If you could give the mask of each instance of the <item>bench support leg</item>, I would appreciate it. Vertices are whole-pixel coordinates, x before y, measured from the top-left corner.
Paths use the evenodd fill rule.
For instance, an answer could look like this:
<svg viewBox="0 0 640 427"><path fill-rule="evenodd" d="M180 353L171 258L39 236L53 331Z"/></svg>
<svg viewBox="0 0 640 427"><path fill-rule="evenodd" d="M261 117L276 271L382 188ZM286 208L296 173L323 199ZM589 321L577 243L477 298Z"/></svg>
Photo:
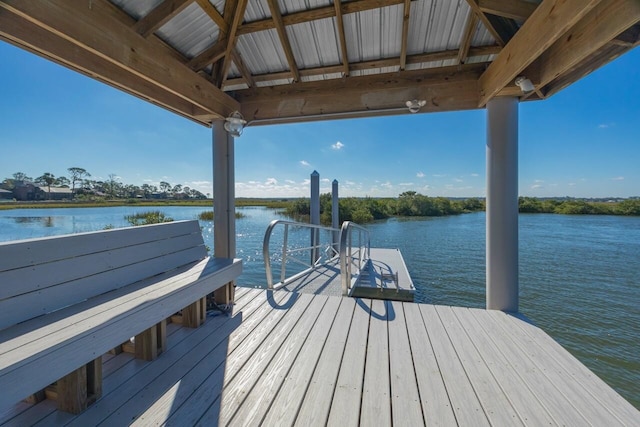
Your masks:
<svg viewBox="0 0 640 427"><path fill-rule="evenodd" d="M144 331L140 334L136 335L135 340L135 357L141 359L149 361L153 360L166 349L166 320L164 320L159 323Z"/></svg>
<svg viewBox="0 0 640 427"><path fill-rule="evenodd" d="M191 304L182 310L182 322L183 326L192 328L196 328L200 326L206 319L206 297L204 297Z"/></svg>
<svg viewBox="0 0 640 427"><path fill-rule="evenodd" d="M89 405L95 402L102 395L102 358L100 357L74 371L57 381L57 397L58 409L61 411L77 414L83 411Z"/></svg>
<svg viewBox="0 0 640 427"><path fill-rule="evenodd" d="M233 303L234 299L234 290L235 292L234 282L230 282L225 285L214 291L214 301L218 304L222 304L227 305Z"/></svg>

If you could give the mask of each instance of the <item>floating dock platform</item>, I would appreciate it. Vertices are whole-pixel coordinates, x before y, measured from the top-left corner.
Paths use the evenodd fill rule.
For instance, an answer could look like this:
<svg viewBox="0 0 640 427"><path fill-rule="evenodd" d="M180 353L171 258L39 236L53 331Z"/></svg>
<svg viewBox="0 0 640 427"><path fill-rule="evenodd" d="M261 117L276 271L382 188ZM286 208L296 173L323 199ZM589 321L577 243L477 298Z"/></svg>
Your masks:
<svg viewBox="0 0 640 427"><path fill-rule="evenodd" d="M355 297L396 300L401 301L413 301L415 290L413 283L400 251L396 249L378 248L370 248L370 260L358 276L354 276L350 296ZM279 288L292 292L307 293L334 296L342 296L342 286L339 261L337 257L326 263L297 275L288 281L286 285Z"/></svg>

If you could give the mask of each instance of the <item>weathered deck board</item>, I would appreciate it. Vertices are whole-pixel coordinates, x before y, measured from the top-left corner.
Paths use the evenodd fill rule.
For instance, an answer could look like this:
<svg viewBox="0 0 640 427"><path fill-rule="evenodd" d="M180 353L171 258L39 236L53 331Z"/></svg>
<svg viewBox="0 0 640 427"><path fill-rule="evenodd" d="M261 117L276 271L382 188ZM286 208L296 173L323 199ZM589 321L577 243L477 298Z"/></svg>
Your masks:
<svg viewBox="0 0 640 427"><path fill-rule="evenodd" d="M333 395L345 349L353 315L356 304L355 300L342 298L338 312L324 347L321 352L319 359L298 413L295 425L307 427L309 419L324 422L328 419L331 401L323 396Z"/></svg>
<svg viewBox="0 0 640 427"><path fill-rule="evenodd" d="M403 306L400 302L387 302L387 308L401 320L388 322L391 395L392 416L394 425L420 425L424 423L413 358L410 345ZM418 358L417 363L421 363L421 355L415 354Z"/></svg>
<svg viewBox="0 0 640 427"><path fill-rule="evenodd" d="M432 347L431 341L424 324L419 305L415 304L403 304L407 328L413 357L415 361L414 365L420 397L424 420L426 425L436 425L447 426L456 424L456 420L442 375Z"/></svg>
<svg viewBox="0 0 640 427"><path fill-rule="evenodd" d="M390 305L389 301L373 300L371 308L371 314L365 366L365 372L360 413L360 425L367 426L391 425L391 404L390 393L388 331L387 323Z"/></svg>
<svg viewBox="0 0 640 427"><path fill-rule="evenodd" d="M538 328L517 317L485 310L333 297L252 290L239 290L233 316L213 316L199 329L171 326L166 352L153 362L142 362L125 353L105 358L104 397L78 416L58 412L49 400L35 405L19 404L3 414L4 425L207 425L377 425L529 425L640 425L640 413Z"/></svg>
<svg viewBox="0 0 640 427"><path fill-rule="evenodd" d="M367 347L367 339L370 315L368 310L372 306L370 301L358 300L352 320L336 384L331 403L328 421L328 425L357 426L359 425L361 399Z"/></svg>

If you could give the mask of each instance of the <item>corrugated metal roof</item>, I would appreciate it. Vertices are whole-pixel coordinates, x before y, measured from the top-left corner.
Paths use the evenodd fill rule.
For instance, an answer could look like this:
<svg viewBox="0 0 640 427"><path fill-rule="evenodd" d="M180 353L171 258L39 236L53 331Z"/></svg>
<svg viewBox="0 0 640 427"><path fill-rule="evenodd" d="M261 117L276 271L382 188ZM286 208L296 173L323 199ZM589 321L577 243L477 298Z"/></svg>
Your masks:
<svg viewBox="0 0 640 427"><path fill-rule="evenodd" d="M251 70L252 74L256 75L282 71L289 69L284 52L277 33L275 29L247 34L239 37L236 47L242 56L246 66Z"/></svg>
<svg viewBox="0 0 640 427"><path fill-rule="evenodd" d="M335 20L333 17L321 20L289 26L287 28L287 32L296 62L299 69L311 68L329 65L334 65L340 63L339 47L334 24Z"/></svg>
<svg viewBox="0 0 640 427"><path fill-rule="evenodd" d="M471 10L465 0L416 0L411 2L407 55L459 49ZM401 50L404 4L399 4L344 15L343 19L349 63L400 57ZM286 26L286 30L298 69L307 69L341 64L340 45L336 17ZM160 28L156 34L188 58L192 58L216 43L219 37L219 29L207 14L194 2ZM280 39L275 29L271 29L238 36L236 47L253 76L290 70ZM282 15L334 5L331 0L277 0ZM136 18L143 17L163 0L113 0L114 3ZM267 19L271 16L267 0L249 0L243 22L249 22ZM471 46L494 45L495 41L487 29L481 23L476 27ZM456 65L456 60L443 60L407 65L408 70ZM399 71L399 66L350 71L352 76L379 74ZM341 73L302 77L301 81L313 81L340 78ZM291 83L291 78L257 83L263 86ZM242 76L235 63L229 69L228 78ZM494 56L484 56L468 59L469 63L489 61ZM210 3L222 13L225 0L215 0ZM239 84L225 87L227 91L247 86Z"/></svg>
<svg viewBox="0 0 640 427"><path fill-rule="evenodd" d="M156 31L156 34L167 43L187 57L192 58L217 42L219 34L219 29L206 13L199 7L197 3L192 3L181 12Z"/></svg>
<svg viewBox="0 0 640 427"><path fill-rule="evenodd" d="M114 4L123 10L129 15L137 20L145 16L152 10L157 6L165 0L109 0Z"/></svg>

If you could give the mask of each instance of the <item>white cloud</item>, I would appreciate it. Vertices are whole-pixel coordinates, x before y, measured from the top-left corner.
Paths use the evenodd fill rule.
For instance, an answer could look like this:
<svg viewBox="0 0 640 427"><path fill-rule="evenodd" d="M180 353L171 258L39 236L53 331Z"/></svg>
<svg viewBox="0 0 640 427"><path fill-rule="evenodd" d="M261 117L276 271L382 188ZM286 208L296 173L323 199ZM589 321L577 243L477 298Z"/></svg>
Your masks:
<svg viewBox="0 0 640 427"><path fill-rule="evenodd" d="M278 184L278 182L276 178L268 178L265 183L266 185L270 186L274 186Z"/></svg>
<svg viewBox="0 0 640 427"><path fill-rule="evenodd" d="M386 182L379 185L386 188L391 188L392 186L391 182L389 181Z"/></svg>
<svg viewBox="0 0 640 427"><path fill-rule="evenodd" d="M475 177L479 177L479 174L475 173L471 173L473 174L470 174L470 176Z"/></svg>
<svg viewBox="0 0 640 427"><path fill-rule="evenodd" d="M413 182L409 182L407 183L400 183L397 185L402 186L413 186L414 184Z"/></svg>
<svg viewBox="0 0 640 427"><path fill-rule="evenodd" d="M301 160L299 163L303 166L307 167L310 166L310 163L305 160Z"/></svg>
<svg viewBox="0 0 640 427"><path fill-rule="evenodd" d="M192 181L189 183L193 185L200 186L211 185L211 182L209 181Z"/></svg>
<svg viewBox="0 0 640 427"><path fill-rule="evenodd" d="M603 124L599 124L598 127L600 129L606 129L615 126L615 124L613 123L601 123Z"/></svg>
<svg viewBox="0 0 640 427"><path fill-rule="evenodd" d="M295 181L287 179L286 181L285 179L285 183L290 184L295 184Z"/></svg>
<svg viewBox="0 0 640 427"><path fill-rule="evenodd" d="M531 186L531 189L539 189L543 188L543 186L539 184L535 184Z"/></svg>
<svg viewBox="0 0 640 427"><path fill-rule="evenodd" d="M567 186L576 186L576 183L572 182L567 184L569 185Z"/></svg>
<svg viewBox="0 0 640 427"><path fill-rule="evenodd" d="M425 176L425 174L424 173L420 171L421 172L419 172L415 175L419 178L424 178Z"/></svg>
<svg viewBox="0 0 640 427"><path fill-rule="evenodd" d="M331 180L327 178L323 178L322 180L321 178L321 182L326 183L330 183L331 181Z"/></svg>
<svg viewBox="0 0 640 427"><path fill-rule="evenodd" d="M436 178L439 178L446 177L446 174L433 174L432 176Z"/></svg>
<svg viewBox="0 0 640 427"><path fill-rule="evenodd" d="M348 179L345 183L346 185L350 185L351 186L356 185L356 183L352 181L348 181Z"/></svg>
<svg viewBox="0 0 640 427"><path fill-rule="evenodd" d="M542 183L545 181L538 179L537 179L532 182L536 183Z"/></svg>
<svg viewBox="0 0 640 427"><path fill-rule="evenodd" d="M454 178L454 182L461 183L463 182L463 180L458 178Z"/></svg>
<svg viewBox="0 0 640 427"><path fill-rule="evenodd" d="M625 179L623 176L619 176L617 177L611 178L611 180L617 181L621 181Z"/></svg>
<svg viewBox="0 0 640 427"><path fill-rule="evenodd" d="M331 148L334 150L340 150L345 146L342 142L338 141L336 143L331 145Z"/></svg>

